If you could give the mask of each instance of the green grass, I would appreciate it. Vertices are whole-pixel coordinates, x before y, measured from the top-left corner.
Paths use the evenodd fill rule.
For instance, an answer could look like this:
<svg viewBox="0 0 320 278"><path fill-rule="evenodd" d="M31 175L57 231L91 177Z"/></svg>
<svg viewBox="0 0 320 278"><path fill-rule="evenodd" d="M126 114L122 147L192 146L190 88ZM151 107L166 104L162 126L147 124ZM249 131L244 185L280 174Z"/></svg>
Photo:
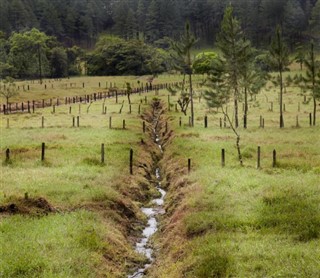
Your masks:
<svg viewBox="0 0 320 278"><path fill-rule="evenodd" d="M175 97L171 97L171 111L167 113L170 129L174 129L174 137L165 147L164 161L162 161L163 185L170 181L166 203L168 214L163 218L158 234L154 240L159 251L155 265L150 271L149 277L318 277L320 256L320 192L319 185L320 163L319 127L309 127L309 114L312 110L311 103L303 104L303 98L297 88L288 88L284 98L286 109L284 116L285 129L279 130L279 108L277 104L277 89L264 90L250 104L247 130L239 128L244 166L239 166L235 144L235 136L230 128L220 128L219 123L222 116L214 110L207 108L203 99L199 100L202 88L195 86L196 94L195 103L196 119L194 128L188 127L188 116L174 111ZM1 164L0 205L24 204L25 192L31 199L44 198L57 210L53 213L36 213L32 211L27 215L14 215L4 214L0 215L0 268L4 277L125 277L133 265L143 259L134 252L128 233L133 226L127 217L132 211L136 212L135 220L144 221L138 210L142 194L152 194L147 190L142 192L144 180L138 166L149 159L150 153L145 152L140 142L141 138L147 141L147 135L142 133L142 123L137 112L140 103L143 112L149 106L141 102L145 95L132 97L132 111L130 115L126 97L122 114L119 114L122 98L117 105L114 99L106 100L107 115L102 114L102 101L92 103L87 114L88 104L73 104L71 115L68 106L58 106L54 115L51 108L39 109L33 114L14 114L0 117L1 139ZM31 93L22 97L38 99L83 94L82 88L62 90L44 91L38 86ZM85 79L90 94L100 80L112 80L124 84L125 78L97 78ZM131 146L134 150L135 177L129 177L128 159ZM261 169L256 169L256 150L261 145ZM41 142L46 142L46 157L44 162L40 162ZM157 79L159 83L177 80L178 76L162 76ZM100 146L105 143L105 164L100 163ZM221 167L221 148L226 149L226 167ZM72 117L80 116L80 128L72 127ZM277 168L272 168L272 152L277 149ZM5 162L5 148L11 149L10 163ZM187 175L187 158L192 158L192 171ZM162 91L159 96L167 107L167 92ZM259 128L260 114L265 120L265 129ZM209 128L203 128L203 118L208 115ZM148 93L148 103L154 98L154 93ZM45 127L41 128L41 116L45 118ZM274 111L269 111L270 102L274 102ZM122 122L125 118L127 128L122 130ZM111 115L113 129L108 128ZM299 116L299 127L296 127L296 116ZM184 124L179 128L179 116ZM10 128L6 128L8 117ZM127 77L134 82L138 79Z"/></svg>
<svg viewBox="0 0 320 278"><path fill-rule="evenodd" d="M122 114L119 114L120 104L116 104L114 99L106 100L107 114L102 114L102 100L92 104L87 114L88 105L82 104L80 113L78 104L72 106L72 114L69 114L69 106L60 105L53 115L52 108L37 109L35 113L13 114L0 117L1 140L0 165L1 182L0 187L0 206L6 206L15 203L22 215L5 213L0 215L1 244L0 255L0 277L124 277L135 263L141 261L142 257L134 252L134 245L128 233L131 229L131 236L135 236L133 221L143 221L143 217L139 212L137 199L143 192L139 185L139 176L129 176L129 151L132 147L135 153L134 160L135 172L139 171L138 165L143 158L143 151L139 141L146 136L142 132L142 122L138 114L139 96L133 96L132 113L129 114L128 103L124 106ZM26 192L30 200L44 199L55 209L54 213L29 206L33 203L25 200ZM80 116L80 127L72 127L72 117ZM41 142L46 143L45 161L41 161ZM105 143L105 163L101 163L101 143ZM10 162L5 162L5 151L10 148ZM148 104L141 104L141 113L148 108ZM44 128L40 127L42 115L45 119ZM109 129L109 116L112 116L112 129ZM126 120L126 130L122 128L122 120ZM10 128L6 127L9 118Z"/></svg>
<svg viewBox="0 0 320 278"><path fill-rule="evenodd" d="M303 99L296 88L289 88L283 98L286 104L285 121L285 128L280 131L276 91L264 91L250 103L248 129L239 128L244 166L240 166L235 145L236 139L231 129L219 127L220 114L208 109L203 101L196 100L195 107L196 122L194 128L188 127L188 117L172 111L170 115L172 119L171 126L175 131L175 137L171 145L167 146L165 157L170 160L171 166L167 166L167 172L173 167L183 168L186 174L187 159L191 157L192 169L188 177L189 183L183 182L184 176L171 176L167 202L171 213L174 206L173 214L164 223L162 229L167 232L158 240L163 249L151 273L151 277L319 277L320 239L320 197L319 180L320 158L320 127L309 127L308 114L312 109L311 104L302 104ZM261 169L256 169L257 146L261 146ZM226 149L226 167L221 167L221 148ZM272 168L272 152L277 149L277 168ZM261 114L265 119L265 129L259 128L259 118ZM204 129L203 118L207 114L210 128ZM274 101L274 112L269 111L269 101ZM296 129L295 122L298 114L300 127ZM179 127L178 117L182 117L183 126ZM298 112L298 101L302 109ZM196 88L199 94L202 89Z"/></svg>

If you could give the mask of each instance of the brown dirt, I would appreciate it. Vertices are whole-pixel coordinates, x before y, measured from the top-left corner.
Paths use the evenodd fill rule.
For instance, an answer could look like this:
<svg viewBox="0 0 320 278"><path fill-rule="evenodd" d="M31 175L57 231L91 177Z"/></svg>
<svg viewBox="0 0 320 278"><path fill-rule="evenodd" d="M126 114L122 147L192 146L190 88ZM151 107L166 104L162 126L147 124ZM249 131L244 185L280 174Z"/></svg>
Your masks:
<svg viewBox="0 0 320 278"><path fill-rule="evenodd" d="M16 201L9 204L0 206L0 214L28 214L33 215L46 214L54 212L57 210L44 198L40 197L38 198L31 198L17 199Z"/></svg>

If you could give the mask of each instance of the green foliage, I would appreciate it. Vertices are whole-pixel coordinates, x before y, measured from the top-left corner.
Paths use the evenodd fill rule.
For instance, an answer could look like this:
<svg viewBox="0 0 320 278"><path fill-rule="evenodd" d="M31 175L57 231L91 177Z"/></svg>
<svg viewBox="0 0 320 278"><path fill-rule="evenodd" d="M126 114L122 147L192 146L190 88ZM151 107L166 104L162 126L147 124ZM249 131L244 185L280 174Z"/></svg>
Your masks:
<svg viewBox="0 0 320 278"><path fill-rule="evenodd" d="M51 73L51 77L56 78L66 77L68 73L68 57L66 51L61 47L56 47L52 49L50 55L50 63Z"/></svg>
<svg viewBox="0 0 320 278"><path fill-rule="evenodd" d="M194 73L199 74L206 74L204 73L210 74L210 73L212 70L214 60L218 57L217 53L213 52L203 52L205 53L201 53L196 56L192 66Z"/></svg>
<svg viewBox="0 0 320 278"><path fill-rule="evenodd" d="M274 37L273 36L272 40L269 51L270 51L270 63L273 67L277 68L277 71L281 72L285 71L290 63L289 54L289 50L284 40L282 35L282 31L280 26L277 26Z"/></svg>
<svg viewBox="0 0 320 278"><path fill-rule="evenodd" d="M10 99L14 97L19 95L16 84L12 78L8 77L4 80L4 81L0 83L0 97L1 95L4 99L5 98L7 106L9 105L9 103Z"/></svg>
<svg viewBox="0 0 320 278"><path fill-rule="evenodd" d="M132 75L157 74L163 72L167 69L166 55L157 49L138 40L130 40L126 41L115 37L104 37L97 43L97 48L88 58L88 75Z"/></svg>

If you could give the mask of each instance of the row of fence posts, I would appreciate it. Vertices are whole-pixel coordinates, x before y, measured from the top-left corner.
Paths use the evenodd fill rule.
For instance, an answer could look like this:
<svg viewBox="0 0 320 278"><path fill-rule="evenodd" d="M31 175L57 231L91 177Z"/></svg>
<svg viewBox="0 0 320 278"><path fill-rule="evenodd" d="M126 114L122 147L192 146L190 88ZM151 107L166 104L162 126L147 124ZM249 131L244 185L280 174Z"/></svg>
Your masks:
<svg viewBox="0 0 320 278"><path fill-rule="evenodd" d="M129 162L129 170L131 175L133 175L133 150L131 147L130 151ZM103 142L101 145L101 156L100 160L101 164L105 164L105 145ZM41 145L41 160L42 162L45 161L45 157L46 145L44 142ZM8 147L5 152L6 157L5 160L7 163L10 162L10 150Z"/></svg>
<svg viewBox="0 0 320 278"><path fill-rule="evenodd" d="M114 97L115 97L117 104L118 102L118 96L123 96L128 93L124 90L120 91L116 90L114 91L102 92L85 95L84 96L68 97L65 98L65 105L78 102L82 103L84 101L87 103L93 101ZM2 110L3 114L7 114L12 113L12 111L19 111L24 112L25 110L31 113L31 108L34 114L35 108L41 107L44 108L53 104L53 100L51 98L48 106L47 102L43 99L41 104L43 105L40 106L39 102L34 101L27 101L27 104L22 102L19 109L18 103L15 104L15 110L13 110L11 102L8 106L3 103ZM134 88L132 93L134 94L144 92L148 92L154 90L164 89L174 84L178 84L178 81L173 83L157 84L153 85L150 83L145 85L138 88ZM58 97L56 100L56 106L60 106L60 101ZM32 102L32 107L30 106Z"/></svg>
<svg viewBox="0 0 320 278"><path fill-rule="evenodd" d="M261 148L259 145L257 148L257 162L256 167L257 169L261 169ZM226 166L226 154L225 149L221 149L221 166L224 167ZM276 150L273 150L272 155L272 166L274 169L277 165L277 154ZM191 158L188 158L188 173L192 172L191 171Z"/></svg>
<svg viewBox="0 0 320 278"><path fill-rule="evenodd" d="M133 153L134 153L132 148L130 148L129 159L129 171L132 176L133 174ZM257 151L257 169L261 169L261 148L262 147L258 146ZM101 164L105 164L105 144L101 143L101 158L100 160ZM226 162L225 155L226 154L225 149L221 149L221 166L224 167L226 166ZM273 150L272 159L272 166L274 169L277 165L277 155L276 150ZM46 146L44 142L41 145L41 161L43 162L45 159L45 154ZM11 149L7 148L5 154L6 152L6 157L5 161L8 162L10 161L10 150ZM188 158L188 173L192 172L191 171L191 158Z"/></svg>
<svg viewBox="0 0 320 278"><path fill-rule="evenodd" d="M220 128L226 128L227 126L227 121L226 117L222 118L219 118L219 124ZM265 126L265 119L260 114L259 122L259 126L260 128L264 128ZM204 128L208 128L208 116L205 116L204 119ZM308 117L309 121L309 126L312 126L312 113L309 113ZM300 127L299 121L299 117L297 114L296 119L296 127ZM179 117L179 125L181 128L182 124L182 117ZM191 124L191 117L189 117L189 127Z"/></svg>

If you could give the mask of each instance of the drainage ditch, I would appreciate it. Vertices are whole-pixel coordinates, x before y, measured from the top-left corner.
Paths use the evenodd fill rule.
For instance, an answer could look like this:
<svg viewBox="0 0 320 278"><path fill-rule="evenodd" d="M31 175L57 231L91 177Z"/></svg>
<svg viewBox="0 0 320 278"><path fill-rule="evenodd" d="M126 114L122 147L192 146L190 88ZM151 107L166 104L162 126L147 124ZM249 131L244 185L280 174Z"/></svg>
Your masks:
<svg viewBox="0 0 320 278"><path fill-rule="evenodd" d="M139 278L144 277L148 269L152 264L154 260L154 249L150 243L150 238L156 233L158 225L158 220L159 216L165 214L164 204L164 200L166 195L166 191L162 188L161 183L161 170L159 167L159 163L163 156L163 146L162 148L163 141L160 135L161 126L160 119L163 112L161 105L159 101L155 100L152 105L153 111L152 115L152 119L149 120L149 124L152 124L152 131L150 135L153 141L158 147L160 150L160 155L153 158L153 169L155 169L154 175L155 177L155 182L151 180L150 181L159 193L159 197L155 198L151 201L151 205L146 207L142 207L141 210L146 216L148 220L146 225L143 230L142 236L136 244L135 248L137 252L144 255L148 259L146 263L134 273L127 278Z"/></svg>

